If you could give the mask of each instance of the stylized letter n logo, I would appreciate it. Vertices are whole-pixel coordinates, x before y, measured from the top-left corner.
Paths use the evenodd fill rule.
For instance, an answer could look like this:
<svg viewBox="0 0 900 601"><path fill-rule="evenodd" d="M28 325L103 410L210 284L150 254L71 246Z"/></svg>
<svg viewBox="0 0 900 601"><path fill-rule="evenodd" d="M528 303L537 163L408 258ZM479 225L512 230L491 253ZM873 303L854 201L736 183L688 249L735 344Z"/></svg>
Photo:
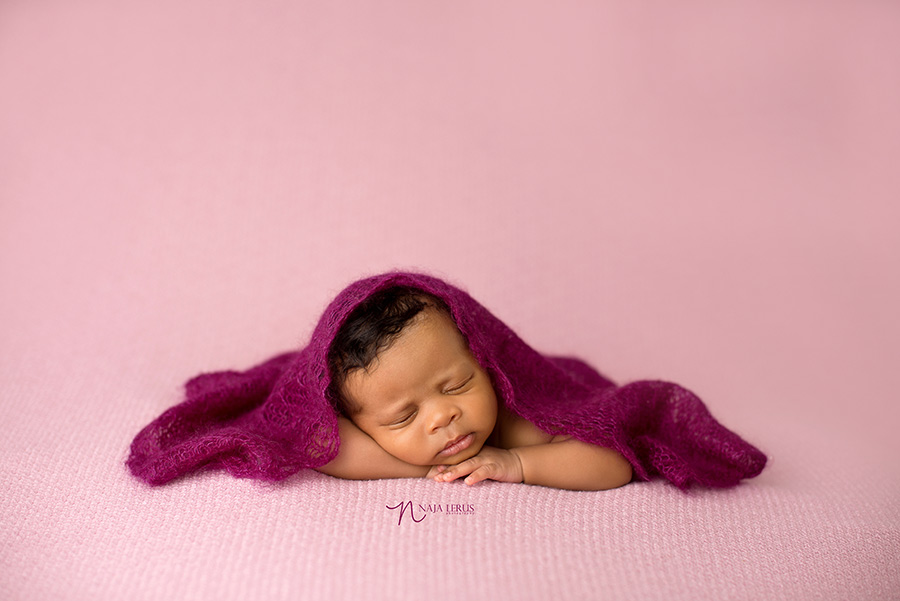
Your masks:
<svg viewBox="0 0 900 601"><path fill-rule="evenodd" d="M414 510L411 500L404 503L402 501L394 506L386 506L386 508L393 510L400 509L400 512L398 520L398 526L399 526L406 511L409 510L411 519L416 523L420 522L426 518L427 514L423 515L420 519L416 519L414 514Z"/></svg>

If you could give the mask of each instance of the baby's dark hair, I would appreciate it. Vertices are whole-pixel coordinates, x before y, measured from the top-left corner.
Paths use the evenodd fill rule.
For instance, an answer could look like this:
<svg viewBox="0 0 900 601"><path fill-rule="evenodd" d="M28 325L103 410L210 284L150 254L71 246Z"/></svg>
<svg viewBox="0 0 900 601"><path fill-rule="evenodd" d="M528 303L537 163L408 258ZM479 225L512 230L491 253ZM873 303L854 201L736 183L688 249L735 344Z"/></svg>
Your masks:
<svg viewBox="0 0 900 601"><path fill-rule="evenodd" d="M353 309L339 329L329 349L328 363L331 379L328 395L335 410L348 418L358 413L360 408L354 405L343 393L343 387L349 375L356 369L368 369L378 355L392 344L417 315L427 308L434 308L452 317L449 307L442 299L415 288L404 286L392 286L370 296Z"/></svg>

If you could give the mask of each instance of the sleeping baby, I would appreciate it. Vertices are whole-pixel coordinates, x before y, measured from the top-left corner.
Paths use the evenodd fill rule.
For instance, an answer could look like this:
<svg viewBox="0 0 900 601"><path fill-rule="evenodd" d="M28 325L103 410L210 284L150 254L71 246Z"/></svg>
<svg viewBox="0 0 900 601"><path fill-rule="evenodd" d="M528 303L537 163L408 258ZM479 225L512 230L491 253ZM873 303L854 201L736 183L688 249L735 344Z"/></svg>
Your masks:
<svg viewBox="0 0 900 601"><path fill-rule="evenodd" d="M249 370L201 374L186 383L186 399L165 412L136 435L127 464L134 475L151 484L161 484L199 470L221 468L236 476L280 481L305 468L347 479L426 477L442 483L462 478L470 485L486 480L540 485L575 490L604 490L660 476L683 490L693 486L728 487L762 472L766 455L715 420L696 395L677 384L653 380L618 386L578 358L549 356L535 350L465 291L431 275L391 271L351 283L329 304L304 348L278 355Z"/></svg>
<svg viewBox="0 0 900 601"><path fill-rule="evenodd" d="M329 350L332 396L339 412L341 446L337 458L317 470L343 478L433 477L437 481L450 481L464 476L467 485L486 479L534 484L577 490L598 490L622 486L632 479L631 465L616 451L561 435L547 434L499 404L490 376L472 355L447 306L441 300L407 287L395 286L380 291L359 304L342 326Z"/></svg>

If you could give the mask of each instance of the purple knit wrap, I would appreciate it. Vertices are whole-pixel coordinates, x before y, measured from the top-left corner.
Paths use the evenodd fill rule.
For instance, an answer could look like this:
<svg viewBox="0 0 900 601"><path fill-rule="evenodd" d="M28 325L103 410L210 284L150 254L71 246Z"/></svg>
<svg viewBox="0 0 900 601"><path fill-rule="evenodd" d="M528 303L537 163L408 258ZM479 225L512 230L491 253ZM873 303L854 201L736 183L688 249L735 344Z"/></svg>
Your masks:
<svg viewBox="0 0 900 601"><path fill-rule="evenodd" d="M330 376L327 364L328 348L346 317L361 301L377 291L396 285L415 287L444 299L478 363L490 374L500 403L549 434L566 434L583 441L615 449L632 464L636 479L646 480L659 475L684 490L693 485L727 487L759 474L767 462L764 454L716 421L696 395L675 384L659 381L640 381L618 387L579 359L544 356L533 349L467 293L439 279L423 274L392 272L357 281L341 292L325 310L307 346L300 351L282 354L244 372L229 371L198 375L186 383L186 398L145 427L134 439L127 465L136 477L156 486L204 467L222 467L233 475L274 481L284 479L303 468L318 468L336 457L340 443L337 416L328 398Z"/></svg>

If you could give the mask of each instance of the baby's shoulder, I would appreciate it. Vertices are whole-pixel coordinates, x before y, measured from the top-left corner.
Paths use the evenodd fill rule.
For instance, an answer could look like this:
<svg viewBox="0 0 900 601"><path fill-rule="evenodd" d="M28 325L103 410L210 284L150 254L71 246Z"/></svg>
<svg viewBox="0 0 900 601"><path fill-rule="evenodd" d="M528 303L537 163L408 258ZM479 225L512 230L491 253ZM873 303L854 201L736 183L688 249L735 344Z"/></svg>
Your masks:
<svg viewBox="0 0 900 601"><path fill-rule="evenodd" d="M498 446L505 449L557 442L571 438L570 436L554 436L542 431L529 421L509 411L504 407L500 407L498 414L498 423L499 441Z"/></svg>

